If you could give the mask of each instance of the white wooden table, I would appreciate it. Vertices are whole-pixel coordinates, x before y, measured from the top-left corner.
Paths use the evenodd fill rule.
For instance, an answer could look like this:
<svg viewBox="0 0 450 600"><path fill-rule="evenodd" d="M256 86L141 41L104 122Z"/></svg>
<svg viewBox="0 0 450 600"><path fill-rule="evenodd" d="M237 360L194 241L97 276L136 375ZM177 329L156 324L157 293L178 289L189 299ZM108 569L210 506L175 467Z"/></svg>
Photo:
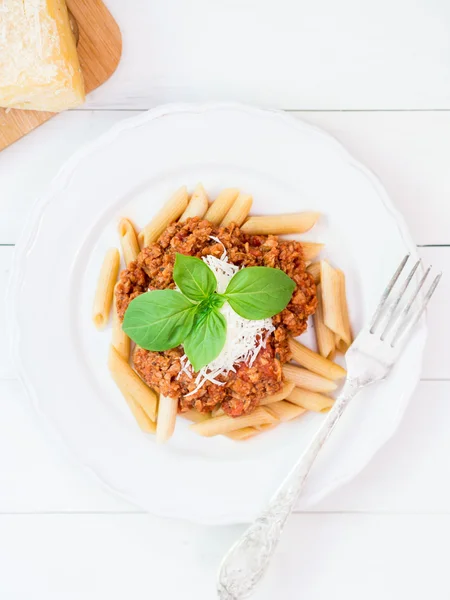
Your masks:
<svg viewBox="0 0 450 600"><path fill-rule="evenodd" d="M0 155L0 293L6 288L14 245L32 202L74 150L128 115L170 101L235 100L283 108L330 131L378 175L405 216L424 260L447 272L431 307L429 339L421 381L397 434L354 481L327 498L311 512L293 516L267 579L255 599L357 600L450 599L450 584L447 573L450 524L450 369L448 346L450 331L447 303L450 292L450 6L446 0L380 0L376 2L317 0L189 0L107 0L122 29L124 41L123 60L114 78L91 96L84 109L60 115ZM112 496L87 478L69 456L58 453L47 439L18 382L12 379L7 348L0 344L0 599L5 600L100 600L105 599L210 600L215 597L214 579L218 561L241 527L213 528L154 518ZM4 338L4 311L0 310L0 340Z"/></svg>

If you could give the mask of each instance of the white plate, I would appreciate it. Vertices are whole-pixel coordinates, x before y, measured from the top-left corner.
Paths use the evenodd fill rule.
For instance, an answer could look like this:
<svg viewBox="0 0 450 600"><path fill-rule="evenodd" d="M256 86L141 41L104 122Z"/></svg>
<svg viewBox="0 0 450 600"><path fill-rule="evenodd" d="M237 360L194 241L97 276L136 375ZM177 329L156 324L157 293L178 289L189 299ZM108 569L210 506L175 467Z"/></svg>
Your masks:
<svg viewBox="0 0 450 600"><path fill-rule="evenodd" d="M97 333L91 323L91 307L97 275L106 248L117 244L116 225L120 216L128 216L143 225L180 184L194 185L201 180L213 198L223 187L236 186L254 195L254 212L264 214L317 209L325 214L320 224L306 238L327 243L326 254L347 273L351 321L356 332L370 315L387 280L405 252L416 252L403 222L376 178L357 162L331 136L285 114L232 105L176 106L160 108L123 122L70 159L54 181L48 194L37 203L17 249L10 296L15 326L14 351L19 372L38 412L47 419L57 434L85 466L113 491L153 513L214 524L249 521L261 510L324 416L312 414L241 444L224 438L204 439L189 432L187 422L178 422L175 437L161 448L138 430L121 396L110 379L106 366L110 332ZM401 361L387 382L377 385L358 397L323 452L305 490L302 506L311 504L358 473L395 430L419 376L426 329L422 322Z"/></svg>

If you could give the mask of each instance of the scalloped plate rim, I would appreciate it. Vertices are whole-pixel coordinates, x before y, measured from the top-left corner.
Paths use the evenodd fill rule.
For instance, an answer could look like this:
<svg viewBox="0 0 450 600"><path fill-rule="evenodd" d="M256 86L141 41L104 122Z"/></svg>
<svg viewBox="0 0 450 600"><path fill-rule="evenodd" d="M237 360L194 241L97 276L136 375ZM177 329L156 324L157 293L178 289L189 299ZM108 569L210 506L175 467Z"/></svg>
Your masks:
<svg viewBox="0 0 450 600"><path fill-rule="evenodd" d="M12 274L7 291L7 311L12 358L17 371L16 375L23 385L39 418L54 441L74 458L80 466L105 489L135 506L135 502L127 495L105 481L100 474L78 457L75 449L71 448L46 414L40 410L39 402L20 360L19 344L20 340L19 330L14 309L14 298L21 288L20 266L26 262L27 255L38 229L39 222L46 207L53 199L57 191L62 190L80 162L90 154L112 141L123 132L164 116L175 113L199 114L209 111L225 110L247 112L286 121L293 127L315 131L334 145L336 150L342 154L348 164L362 173L374 188L388 215L395 221L401 237L409 247L415 248L403 217L392 203L385 189L376 175L352 156L336 138L324 130L276 109L259 108L237 103L211 103L199 104L177 103L160 106L133 117L128 118L114 125L107 131L75 152L62 166L49 185L48 192L36 200L16 245L12 265ZM415 375L409 382L408 389L403 391L402 398L397 414L390 428L384 429L378 440L377 446L361 460L353 465L350 471L334 479L319 492L312 495L307 504L311 506L355 477L373 458L380 449L392 436L398 428L409 400L420 379L420 375ZM226 525L247 522L254 516L242 509L239 514L224 513L211 519L206 518L200 510L197 515L188 517L175 511L158 512L159 517L178 518L207 525ZM420 348L418 353L420 359L414 373L420 373L420 369L427 332L426 324L423 320L421 334L416 341Z"/></svg>

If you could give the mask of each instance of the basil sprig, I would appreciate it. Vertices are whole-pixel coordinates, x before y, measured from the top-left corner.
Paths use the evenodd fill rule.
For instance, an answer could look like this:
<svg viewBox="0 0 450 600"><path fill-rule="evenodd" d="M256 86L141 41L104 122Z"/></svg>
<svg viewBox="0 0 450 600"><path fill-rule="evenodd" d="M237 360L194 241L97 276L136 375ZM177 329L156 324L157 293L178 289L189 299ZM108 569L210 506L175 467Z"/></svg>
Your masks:
<svg viewBox="0 0 450 600"><path fill-rule="evenodd" d="M168 289L148 292L140 295L130 302L123 321L123 330L136 344L150 351L164 351L183 344L185 353L196 372L217 358L225 345L227 329L226 320L219 310L227 301L235 312L244 318L254 320L269 318L281 312L289 302L296 285L282 270L266 267L248 267L237 272L230 281L224 294L216 294L217 280L211 269L201 259L177 253L174 267L173 278L180 291Z"/></svg>

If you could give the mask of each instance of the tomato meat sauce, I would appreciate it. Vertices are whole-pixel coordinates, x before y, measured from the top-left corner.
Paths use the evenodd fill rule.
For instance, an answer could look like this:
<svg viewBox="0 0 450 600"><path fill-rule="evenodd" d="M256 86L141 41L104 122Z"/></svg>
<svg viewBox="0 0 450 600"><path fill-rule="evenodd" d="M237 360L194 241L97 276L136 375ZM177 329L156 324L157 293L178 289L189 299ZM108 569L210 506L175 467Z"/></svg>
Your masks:
<svg viewBox="0 0 450 600"><path fill-rule="evenodd" d="M306 270L301 243L296 241L285 241L271 235L248 235L240 231L239 226L216 227L208 221L195 217L184 222L171 224L157 242L143 249L138 256L121 274L116 290L116 303L119 316L122 320L130 301L147 290L174 289L173 272L176 253L198 257L209 255L221 258L225 246L229 262L241 267L262 266L281 269L297 284L287 308L271 319L275 329L251 366L244 363L237 364L235 370L216 378L222 385L207 380L201 388L191 394L196 388L195 377L183 371L180 359L184 353L182 346L162 352L152 352L136 346L133 356L135 370L147 384L162 394L177 399L181 413L191 408L201 412L209 412L220 406L226 414L234 417L249 413L258 405L261 399L280 390L282 385L282 364L290 360L288 341L289 336L298 336L306 330L308 317L314 313L317 305L316 288L313 278ZM216 242L212 237L219 239L221 243Z"/></svg>

